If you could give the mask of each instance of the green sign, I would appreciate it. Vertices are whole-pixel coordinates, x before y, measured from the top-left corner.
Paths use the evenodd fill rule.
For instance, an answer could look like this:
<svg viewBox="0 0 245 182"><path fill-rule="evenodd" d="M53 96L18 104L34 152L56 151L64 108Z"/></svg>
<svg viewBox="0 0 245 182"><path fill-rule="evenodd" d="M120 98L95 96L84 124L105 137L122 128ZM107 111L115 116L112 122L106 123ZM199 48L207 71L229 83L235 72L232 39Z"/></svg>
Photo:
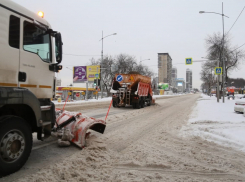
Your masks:
<svg viewBox="0 0 245 182"><path fill-rule="evenodd" d="M158 85L158 89L169 90L169 84L167 83L161 83Z"/></svg>

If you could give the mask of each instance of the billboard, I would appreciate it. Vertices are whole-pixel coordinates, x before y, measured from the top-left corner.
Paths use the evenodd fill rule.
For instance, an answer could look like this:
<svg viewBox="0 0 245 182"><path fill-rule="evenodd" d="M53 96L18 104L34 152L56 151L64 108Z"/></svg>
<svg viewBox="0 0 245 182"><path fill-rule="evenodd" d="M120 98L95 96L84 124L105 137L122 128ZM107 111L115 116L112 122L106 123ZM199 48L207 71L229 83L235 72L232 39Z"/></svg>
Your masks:
<svg viewBox="0 0 245 182"><path fill-rule="evenodd" d="M82 82L87 81L87 75L86 66L77 66L73 67L73 83L84 83Z"/></svg>
<svg viewBox="0 0 245 182"><path fill-rule="evenodd" d="M158 89L169 90L169 84L167 83L159 83L158 88Z"/></svg>
<svg viewBox="0 0 245 182"><path fill-rule="evenodd" d="M178 82L177 85L178 86L183 86L183 83L182 82Z"/></svg>
<svg viewBox="0 0 245 182"><path fill-rule="evenodd" d="M100 65L95 65L91 66L77 66L73 67L73 83L82 83L86 81L90 81L92 82L98 77L99 80L100 78Z"/></svg>
<svg viewBox="0 0 245 182"><path fill-rule="evenodd" d="M93 65L91 66L87 66L87 80L90 81L94 81L94 78L95 80L98 76L98 79L100 79L100 65ZM99 75L96 77L97 73Z"/></svg>

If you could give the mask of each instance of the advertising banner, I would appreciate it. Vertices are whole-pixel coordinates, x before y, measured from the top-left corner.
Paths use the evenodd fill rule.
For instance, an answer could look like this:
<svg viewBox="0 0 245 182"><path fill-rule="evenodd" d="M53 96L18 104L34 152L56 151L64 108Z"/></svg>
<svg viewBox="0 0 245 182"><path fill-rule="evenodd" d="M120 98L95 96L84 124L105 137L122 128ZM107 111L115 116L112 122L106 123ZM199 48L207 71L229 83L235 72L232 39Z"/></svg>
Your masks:
<svg viewBox="0 0 245 182"><path fill-rule="evenodd" d="M73 83L84 83L82 82L87 81L87 73L86 66L77 66L73 67Z"/></svg>
<svg viewBox="0 0 245 182"><path fill-rule="evenodd" d="M99 80L100 78L100 65L93 65L91 66L87 66L87 80L90 81L94 81L95 78L96 80L97 76Z"/></svg>
<svg viewBox="0 0 245 182"><path fill-rule="evenodd" d="M183 83L182 82L178 82L177 85L178 86L183 86Z"/></svg>
<svg viewBox="0 0 245 182"><path fill-rule="evenodd" d="M158 88L158 89L169 90L169 84L167 83L159 83Z"/></svg>

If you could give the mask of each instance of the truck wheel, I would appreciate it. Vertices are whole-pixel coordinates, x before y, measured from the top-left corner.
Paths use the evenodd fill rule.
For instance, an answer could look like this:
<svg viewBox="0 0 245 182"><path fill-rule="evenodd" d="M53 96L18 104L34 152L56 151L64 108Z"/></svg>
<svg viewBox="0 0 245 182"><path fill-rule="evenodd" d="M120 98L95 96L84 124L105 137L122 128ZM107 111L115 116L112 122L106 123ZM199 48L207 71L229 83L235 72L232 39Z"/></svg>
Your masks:
<svg viewBox="0 0 245 182"><path fill-rule="evenodd" d="M117 107L116 102L117 101L113 101L113 107Z"/></svg>
<svg viewBox="0 0 245 182"><path fill-rule="evenodd" d="M145 101L143 100L141 100L141 108L144 108L145 104Z"/></svg>
<svg viewBox="0 0 245 182"><path fill-rule="evenodd" d="M150 96L149 102L147 104L148 106L152 106L151 105L152 100Z"/></svg>
<svg viewBox="0 0 245 182"><path fill-rule="evenodd" d="M141 107L140 102L136 103L136 109L140 109Z"/></svg>
<svg viewBox="0 0 245 182"><path fill-rule="evenodd" d="M0 170L0 174L2 175L6 175L15 172L21 168L26 162L30 155L32 147L32 134L30 126L22 119L18 117L12 116L4 116L0 118Z"/></svg>
<svg viewBox="0 0 245 182"><path fill-rule="evenodd" d="M136 107L136 103L133 103L132 106L135 110Z"/></svg>

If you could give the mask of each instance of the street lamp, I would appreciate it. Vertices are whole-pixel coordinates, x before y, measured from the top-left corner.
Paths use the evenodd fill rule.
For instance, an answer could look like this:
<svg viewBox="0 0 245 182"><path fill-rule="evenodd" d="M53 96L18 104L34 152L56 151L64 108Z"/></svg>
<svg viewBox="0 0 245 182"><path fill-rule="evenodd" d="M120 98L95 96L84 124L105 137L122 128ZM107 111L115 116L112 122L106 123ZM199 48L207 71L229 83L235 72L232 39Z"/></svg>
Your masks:
<svg viewBox="0 0 245 182"><path fill-rule="evenodd" d="M223 89L223 104L225 101L224 88L225 72L225 68L224 53L224 16L228 18L229 18L228 16L224 15L223 10L223 1L222 4L222 14L214 12L211 12L199 11L200 14L207 13L217 14L222 16L223 33L222 46L222 57L223 73L223 77L222 81ZM219 84L217 90L219 91ZM218 97L217 101L219 99Z"/></svg>
<svg viewBox="0 0 245 182"><path fill-rule="evenodd" d="M102 41L102 45L101 58L101 62L103 62L103 40L107 37L114 35L117 35L117 33L115 33L108 35L104 37L103 36L103 30L102 33L102 39L98 40L101 41ZM102 69L100 73L101 73L101 79L100 77L101 81L100 79L101 85L101 100L103 97L103 88L102 73ZM97 86L98 84L98 77L97 79Z"/></svg>

